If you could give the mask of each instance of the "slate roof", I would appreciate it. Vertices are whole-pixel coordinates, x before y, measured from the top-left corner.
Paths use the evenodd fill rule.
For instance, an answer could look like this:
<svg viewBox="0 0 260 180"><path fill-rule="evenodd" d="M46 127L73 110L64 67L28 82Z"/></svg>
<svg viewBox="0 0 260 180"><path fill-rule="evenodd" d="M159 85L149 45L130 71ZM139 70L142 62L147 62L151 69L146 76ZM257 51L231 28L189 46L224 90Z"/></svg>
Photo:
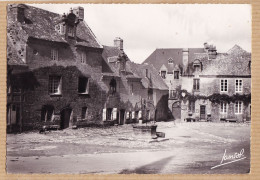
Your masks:
<svg viewBox="0 0 260 180"><path fill-rule="evenodd" d="M67 42L64 37L64 35L62 35L55 31L55 24L61 20L61 15L48 11L38 8L32 6L26 5L25 12L25 23L17 23L16 21L12 21L14 14L10 12L10 7L16 5L9 5L9 7L7 13L7 17L9 17L7 21L8 23L8 27L11 27L12 24L15 24L19 26L18 28L22 28L28 35L30 37L51 41L67 43ZM103 47L99 44L90 28L86 25L84 21L80 21L80 22L77 27L77 33L76 31L77 39L78 43L85 46L96 48L99 48Z"/></svg>
<svg viewBox="0 0 260 180"><path fill-rule="evenodd" d="M168 90L168 86L166 85L161 77L158 73L158 72L152 65L146 64L137 64L133 62L130 63L132 71L140 77L142 78L141 81L144 87L146 88L150 88L162 90ZM148 69L148 79L146 76L146 69Z"/></svg>
<svg viewBox="0 0 260 180"><path fill-rule="evenodd" d="M159 71L163 64L164 65L167 67L168 71L173 71L176 64L182 66L183 66L183 49L181 48L170 48L166 49L162 48L159 48L154 51L143 63L151 64ZM204 52L204 48L189 48L188 51L189 51L188 56L188 60L189 62L193 60L194 58L194 54L196 53L200 53ZM172 64L168 64L168 60L171 58L172 58L174 63L172 66Z"/></svg>
<svg viewBox="0 0 260 180"><path fill-rule="evenodd" d="M148 88L152 84L151 88L163 90L168 90L168 88L161 77L161 76L158 75L158 71L151 65L145 64L137 64L133 62L128 58L127 57L126 68L126 74L124 75L120 75L122 77L124 76L125 78L130 79L136 79L141 80L142 85L146 88ZM113 72L114 73L103 73L103 74L112 76L112 74L115 75L119 75L113 66L107 61L114 61L116 56L117 57L121 55L125 52L124 51L119 49L119 48L112 46L103 46L104 50L102 55L105 61L109 66ZM149 78L146 77L146 74L145 69L148 69L149 73L149 77L151 76L151 84Z"/></svg>
<svg viewBox="0 0 260 180"><path fill-rule="evenodd" d="M126 55L122 49L121 51L118 47L112 46L104 46L103 44L103 50L102 54L104 61L104 66L108 66L110 71L107 71L109 70L103 72L103 75L110 76L114 76L119 77L120 75L118 71L116 69L111 63L113 63L117 61L120 56ZM129 66L128 60L129 61L130 61L128 57L126 56L127 61L126 64L126 73L130 75L133 75Z"/></svg>
<svg viewBox="0 0 260 180"><path fill-rule="evenodd" d="M244 50L243 50L240 46L236 45L233 47L225 53L218 53L216 59L208 60L208 57L206 53L201 53L195 54L195 59L199 59L202 63L203 67L203 72L202 70L201 75L250 75L251 73L249 67L249 61L251 61L251 53L248 52Z"/></svg>

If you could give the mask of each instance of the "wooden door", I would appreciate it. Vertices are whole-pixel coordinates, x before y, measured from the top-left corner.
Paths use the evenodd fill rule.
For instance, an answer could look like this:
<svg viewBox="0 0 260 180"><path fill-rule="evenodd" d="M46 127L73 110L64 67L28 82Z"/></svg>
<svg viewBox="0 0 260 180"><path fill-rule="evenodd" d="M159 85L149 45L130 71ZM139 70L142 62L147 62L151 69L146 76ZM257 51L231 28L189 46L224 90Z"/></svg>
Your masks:
<svg viewBox="0 0 260 180"><path fill-rule="evenodd" d="M200 119L201 119L205 120L206 118L206 106L205 105L201 105L200 108Z"/></svg>
<svg viewBox="0 0 260 180"><path fill-rule="evenodd" d="M181 119L181 109L180 102L178 101L172 104L172 114L174 119L176 120L177 119Z"/></svg>
<svg viewBox="0 0 260 180"><path fill-rule="evenodd" d="M67 108L65 110L64 108L61 112L61 129L64 129L69 127L70 122L70 118L72 110L73 109Z"/></svg>

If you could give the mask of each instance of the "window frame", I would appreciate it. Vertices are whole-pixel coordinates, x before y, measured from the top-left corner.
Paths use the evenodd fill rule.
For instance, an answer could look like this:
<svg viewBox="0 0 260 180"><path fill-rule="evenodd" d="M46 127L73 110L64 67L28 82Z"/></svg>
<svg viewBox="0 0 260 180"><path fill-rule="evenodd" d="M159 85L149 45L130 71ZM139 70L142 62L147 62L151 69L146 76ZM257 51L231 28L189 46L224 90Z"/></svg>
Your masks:
<svg viewBox="0 0 260 180"><path fill-rule="evenodd" d="M86 64L87 59L87 55L85 51L80 51L80 61L82 64Z"/></svg>
<svg viewBox="0 0 260 180"><path fill-rule="evenodd" d="M235 79L235 92L243 92L243 80L241 79ZM241 81L241 85L240 83Z"/></svg>
<svg viewBox="0 0 260 180"><path fill-rule="evenodd" d="M242 101L236 101L234 104L234 110L235 114L242 114L243 110L243 105Z"/></svg>
<svg viewBox="0 0 260 180"><path fill-rule="evenodd" d="M174 79L179 79L179 71L177 70L175 71L174 72Z"/></svg>
<svg viewBox="0 0 260 180"><path fill-rule="evenodd" d="M57 48L52 48L51 51L51 59L54 61L58 61L59 59L59 52Z"/></svg>
<svg viewBox="0 0 260 180"><path fill-rule="evenodd" d="M68 36L73 37L75 36L75 31L74 33L75 29L73 26L69 26L68 24L67 28L68 26Z"/></svg>
<svg viewBox="0 0 260 180"><path fill-rule="evenodd" d="M87 77L78 77L78 94L89 94L89 78ZM86 84L84 89L86 90L81 92L80 89L81 88L80 85L80 80L84 80L85 82L84 83Z"/></svg>
<svg viewBox="0 0 260 180"><path fill-rule="evenodd" d="M166 79L166 77L167 71L165 70L161 70L160 73L162 78L165 79ZM165 75L163 76L162 74L163 74ZM165 72L163 73L161 72Z"/></svg>
<svg viewBox="0 0 260 180"><path fill-rule="evenodd" d="M193 80L193 90L196 91L200 91L200 79L196 78L194 79Z"/></svg>
<svg viewBox="0 0 260 180"><path fill-rule="evenodd" d="M169 58L168 60L168 64L174 64L174 62L172 58Z"/></svg>
<svg viewBox="0 0 260 180"><path fill-rule="evenodd" d="M220 79L220 92L222 92L222 93L227 93L228 92L228 79ZM224 90L222 90L222 81L224 82L223 84L223 88ZM224 88L225 87L225 83L226 83L226 90ZM225 82L226 81L226 82Z"/></svg>
<svg viewBox="0 0 260 180"><path fill-rule="evenodd" d="M49 76L48 85L48 89L49 95L62 95L62 77L57 75L51 75ZM58 83L57 84L59 85L54 84L56 83L55 81L57 80ZM53 92L56 91L58 92ZM58 78L56 79L54 78Z"/></svg>
<svg viewBox="0 0 260 180"><path fill-rule="evenodd" d="M227 114L228 110L228 106L227 102L221 101L220 104L220 113L223 114Z"/></svg>

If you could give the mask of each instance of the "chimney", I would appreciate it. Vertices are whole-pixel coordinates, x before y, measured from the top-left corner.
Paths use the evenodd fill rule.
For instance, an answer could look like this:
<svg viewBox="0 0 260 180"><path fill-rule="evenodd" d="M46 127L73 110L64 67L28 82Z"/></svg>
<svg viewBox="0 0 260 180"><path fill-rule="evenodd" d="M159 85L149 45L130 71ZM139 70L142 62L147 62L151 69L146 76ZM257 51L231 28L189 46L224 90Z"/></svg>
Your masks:
<svg viewBox="0 0 260 180"><path fill-rule="evenodd" d="M74 8L73 7L73 12L79 20L83 21L84 19L84 8L79 6Z"/></svg>
<svg viewBox="0 0 260 180"><path fill-rule="evenodd" d="M25 9L29 8L25 5L23 4L20 4L16 5L11 5L11 6L10 10L11 8L15 17L15 20L21 23L23 23L25 20Z"/></svg>
<svg viewBox="0 0 260 180"><path fill-rule="evenodd" d="M118 49L123 50L123 39L119 38L121 37L116 37L114 40L114 46L120 48Z"/></svg>
<svg viewBox="0 0 260 180"><path fill-rule="evenodd" d="M208 53L209 59L216 59L217 53L216 46L212 45L210 45L208 49Z"/></svg>
<svg viewBox="0 0 260 180"><path fill-rule="evenodd" d="M183 47L182 52L183 58L182 56L183 63L183 67L184 75L188 66L188 58L189 52L188 48L184 48Z"/></svg>
<svg viewBox="0 0 260 180"><path fill-rule="evenodd" d="M205 42L204 45L204 51L207 52L208 52L209 46L207 42Z"/></svg>

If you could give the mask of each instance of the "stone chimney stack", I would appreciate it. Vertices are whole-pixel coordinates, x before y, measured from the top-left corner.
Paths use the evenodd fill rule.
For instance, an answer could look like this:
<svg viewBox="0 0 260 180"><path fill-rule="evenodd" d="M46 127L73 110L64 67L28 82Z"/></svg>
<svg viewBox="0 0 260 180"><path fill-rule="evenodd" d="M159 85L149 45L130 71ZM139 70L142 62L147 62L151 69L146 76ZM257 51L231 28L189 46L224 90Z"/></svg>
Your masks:
<svg viewBox="0 0 260 180"><path fill-rule="evenodd" d="M16 5L11 5L10 9L11 8L13 13L15 16L15 20L21 23L24 23L25 19L25 9L29 8L25 5L23 4L20 4Z"/></svg>
<svg viewBox="0 0 260 180"><path fill-rule="evenodd" d="M114 40L114 46L120 48L118 49L123 50L123 39L119 38L121 37L116 37Z"/></svg>
<svg viewBox="0 0 260 180"><path fill-rule="evenodd" d="M82 20L80 21L84 20L84 8L79 6L74 8L73 7L73 12L79 20Z"/></svg>
<svg viewBox="0 0 260 180"><path fill-rule="evenodd" d="M210 45L208 49L208 53L209 59L216 59L217 55L217 51L216 46L212 45Z"/></svg>
<svg viewBox="0 0 260 180"><path fill-rule="evenodd" d="M208 52L209 46L209 45L206 41L204 44L204 51L207 52Z"/></svg>

